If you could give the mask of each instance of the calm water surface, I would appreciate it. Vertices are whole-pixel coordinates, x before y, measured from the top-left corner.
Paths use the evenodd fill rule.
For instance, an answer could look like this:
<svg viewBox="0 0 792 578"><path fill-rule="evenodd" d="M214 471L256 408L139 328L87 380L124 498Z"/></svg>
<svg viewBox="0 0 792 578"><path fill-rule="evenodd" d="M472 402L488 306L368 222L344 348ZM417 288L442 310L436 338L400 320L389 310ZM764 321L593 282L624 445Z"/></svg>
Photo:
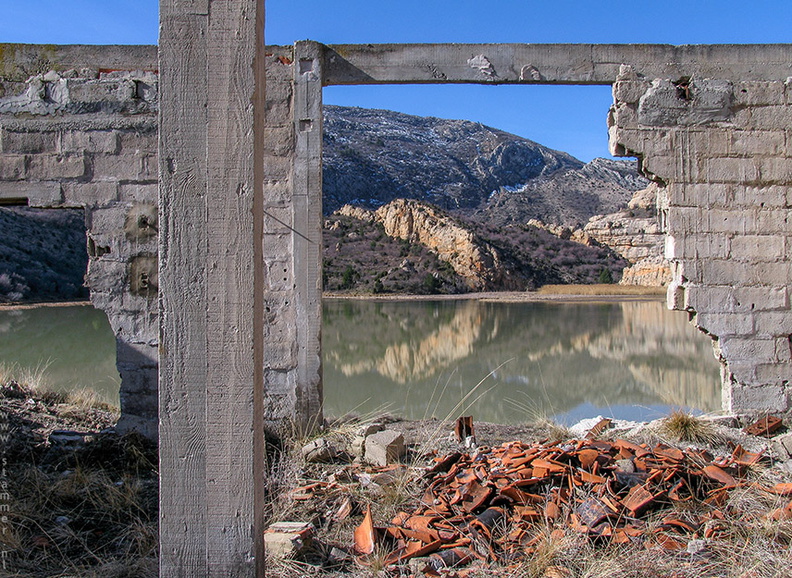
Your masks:
<svg viewBox="0 0 792 578"><path fill-rule="evenodd" d="M710 412L720 409L719 366L713 354L710 339L688 324L685 313L668 311L662 301L633 301L602 304L560 303L504 303L468 301L402 302L326 300L324 306L323 351L326 414L341 415L352 410L360 415L384 410L411 418L458 416L464 412L479 420L516 424L537 417L552 417L567 424L600 414L623 419L645 420L659 417L678 407Z"/></svg>
<svg viewBox="0 0 792 578"><path fill-rule="evenodd" d="M718 368L709 339L688 324L684 313L667 311L661 301L596 304L564 303L500 303L471 301L404 301L324 300L323 363L326 414L336 416L351 412L362 414L385 411L410 418L441 417L471 414L478 420L517 424L544 415L567 423L600 414L627 419L652 419L680 406L708 412L721 408ZM56 390L91 386L109 401L118 403L119 376L115 368L115 339L104 314L87 305L0 311L0 363L34 369L46 367L45 378Z"/></svg>
<svg viewBox="0 0 792 578"><path fill-rule="evenodd" d="M0 308L0 364L7 366L12 365L34 371L42 368L45 382L53 389L65 391L85 387L93 388L107 401L118 405L120 378L115 366L115 339L106 316L101 312L88 305L78 305L11 310Z"/></svg>

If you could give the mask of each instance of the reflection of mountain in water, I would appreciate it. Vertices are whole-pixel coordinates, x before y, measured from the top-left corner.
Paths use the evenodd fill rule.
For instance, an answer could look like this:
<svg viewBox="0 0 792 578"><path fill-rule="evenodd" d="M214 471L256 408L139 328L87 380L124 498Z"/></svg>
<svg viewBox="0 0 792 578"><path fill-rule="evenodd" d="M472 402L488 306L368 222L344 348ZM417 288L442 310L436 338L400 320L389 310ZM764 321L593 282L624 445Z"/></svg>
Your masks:
<svg viewBox="0 0 792 578"><path fill-rule="evenodd" d="M445 389L445 398L428 412L443 417L479 380L492 373L483 386L492 388L471 410L479 420L515 422L531 419L525 411L552 414L563 413L586 402L601 407L612 405L670 405L712 410L719 407L720 389L717 365L707 338L686 323L683 316L665 310L661 302L633 302L602 304L482 303L474 301L416 302L382 302L330 301L325 304L324 349L326 406L329 413L342 413L352 407L372 409L388 401L394 404L394 411L413 417L427 416L427 400L439 384Z"/></svg>

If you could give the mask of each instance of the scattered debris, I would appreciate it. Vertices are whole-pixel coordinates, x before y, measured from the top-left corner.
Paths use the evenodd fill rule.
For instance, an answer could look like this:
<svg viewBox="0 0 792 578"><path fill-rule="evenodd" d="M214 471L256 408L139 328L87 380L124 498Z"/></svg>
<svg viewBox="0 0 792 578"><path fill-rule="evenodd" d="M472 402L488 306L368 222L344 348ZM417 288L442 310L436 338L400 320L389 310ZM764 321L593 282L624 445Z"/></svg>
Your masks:
<svg viewBox="0 0 792 578"><path fill-rule="evenodd" d="M264 534L265 548L268 556L276 558L291 558L308 548L312 543L314 531L313 527L310 523L302 522L277 522L269 527Z"/></svg>
<svg viewBox="0 0 792 578"><path fill-rule="evenodd" d="M427 471L428 485L417 507L410 512L400 511L386 528L373 528L370 511L355 532L355 550L362 559L375 550L374 539L387 551L386 565L406 565L414 557L427 561L411 565L426 575L438 575L441 569L480 563L518 564L533 555L543 533L550 527L572 529L595 540L683 551L702 558L706 552L706 541L723 531L724 507L730 490L749 485L741 474L764 459L762 453L749 452L737 445L730 456L716 458L706 450L691 448L683 450L660 443L652 447L623 440L573 439L563 443L536 443L510 442L469 454L455 453L435 459L435 465ZM671 506L695 499L705 506L700 512L674 510ZM778 484L764 490L782 496L792 496L792 484ZM792 518L792 503L771 513L772 520ZM647 524L646 514L666 511L670 512L655 525ZM566 576L562 567L554 567L547 576Z"/></svg>
<svg viewBox="0 0 792 578"><path fill-rule="evenodd" d="M325 438L318 438L306 444L302 449L303 458L308 462L328 462L333 460L338 454L338 450L335 445Z"/></svg>
<svg viewBox="0 0 792 578"><path fill-rule="evenodd" d="M770 437L784 425L782 419L771 415L760 419L744 429L744 432L750 435L757 436Z"/></svg>
<svg viewBox="0 0 792 578"><path fill-rule="evenodd" d="M586 433L585 437L588 439L592 439L597 437L603 432L611 426L612 420L609 418L602 418Z"/></svg>

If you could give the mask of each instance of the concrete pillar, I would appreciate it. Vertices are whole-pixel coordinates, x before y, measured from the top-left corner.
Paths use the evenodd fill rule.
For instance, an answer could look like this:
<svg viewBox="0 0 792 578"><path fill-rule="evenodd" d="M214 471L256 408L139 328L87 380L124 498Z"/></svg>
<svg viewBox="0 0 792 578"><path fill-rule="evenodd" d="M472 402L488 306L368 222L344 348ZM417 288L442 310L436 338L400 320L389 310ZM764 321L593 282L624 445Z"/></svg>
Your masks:
<svg viewBox="0 0 792 578"><path fill-rule="evenodd" d="M254 280L262 277L260 231L262 176L263 81L263 0L162 0L160 50L161 98L159 168L161 337L160 350L160 576L263 576L263 486L265 482L261 369L263 349L254 321L262 310L261 295L256 293Z"/></svg>

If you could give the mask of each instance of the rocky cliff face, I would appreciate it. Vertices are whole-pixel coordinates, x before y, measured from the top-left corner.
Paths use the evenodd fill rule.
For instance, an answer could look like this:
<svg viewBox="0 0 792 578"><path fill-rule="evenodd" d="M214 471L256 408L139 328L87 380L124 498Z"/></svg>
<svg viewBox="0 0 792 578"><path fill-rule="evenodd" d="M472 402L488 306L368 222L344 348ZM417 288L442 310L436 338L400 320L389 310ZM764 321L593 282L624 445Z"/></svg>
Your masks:
<svg viewBox="0 0 792 578"><path fill-rule="evenodd" d="M346 218L356 222L355 240L359 239L365 224L371 227L380 227L385 238L399 240L408 246L428 251L453 273L452 278L434 273L439 282L456 292L461 289L477 291L533 289L545 283L594 283L605 268L615 280L619 278L622 270L628 263L617 254L578 231L571 235L553 234L559 230L569 231L562 226L534 226L535 221L526 225L509 225L499 228L493 228L474 219L465 219L419 201L399 199L373 210L346 205L333 214L334 219ZM335 235L342 226L341 220L327 219L326 234ZM377 262L367 256L371 253L363 244L355 253L357 260ZM326 244L326 257L336 253ZM579 243L579 235L586 236L588 244ZM380 278L383 283L389 280L390 273ZM382 243L381 255L386 258L387 252ZM426 260L422 259L415 264L426 265ZM326 262L336 262L328 258Z"/></svg>
<svg viewBox="0 0 792 578"><path fill-rule="evenodd" d="M422 203L415 201L400 199L379 208L375 214L376 220L382 224L387 235L423 245L444 261L450 264L458 275L464 279L470 289L477 290L512 289L522 289L525 283L511 274L504 266L502 255L494 247L480 239L469 229L456 222L450 216Z"/></svg>
<svg viewBox="0 0 792 578"><path fill-rule="evenodd" d="M664 248L665 236L660 227L657 217L657 185L651 184L646 188L636 192L626 208L611 214L592 217L583 229L584 233L602 244L606 245L632 263L623 273L621 284L634 285L664 286L671 282L671 272L669 264L664 257Z"/></svg>

